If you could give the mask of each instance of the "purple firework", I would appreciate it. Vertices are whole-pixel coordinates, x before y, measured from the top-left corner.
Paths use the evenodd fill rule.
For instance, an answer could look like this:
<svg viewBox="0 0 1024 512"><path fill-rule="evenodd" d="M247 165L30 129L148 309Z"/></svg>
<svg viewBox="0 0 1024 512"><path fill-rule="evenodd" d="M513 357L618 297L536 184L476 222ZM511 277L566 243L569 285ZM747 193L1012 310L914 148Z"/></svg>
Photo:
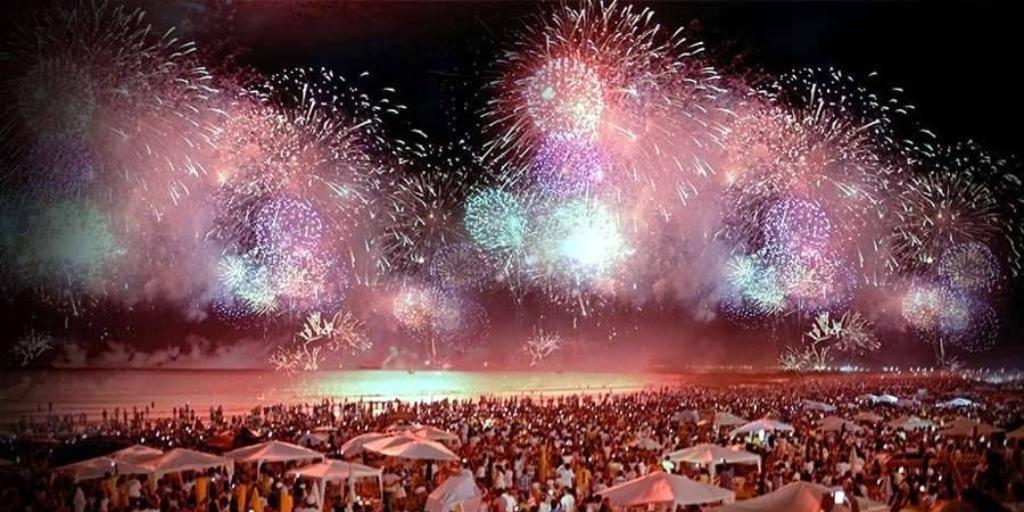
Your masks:
<svg viewBox="0 0 1024 512"><path fill-rule="evenodd" d="M802 257L818 255L825 253L831 236L832 225L827 215L817 202L798 198L786 198L777 202L769 209L764 222L764 232L767 245L782 251L796 254Z"/></svg>
<svg viewBox="0 0 1024 512"><path fill-rule="evenodd" d="M553 135L544 139L535 156L532 167L534 175L546 190L557 197L567 197L581 194L604 181L607 163L596 143L588 137L568 135Z"/></svg>

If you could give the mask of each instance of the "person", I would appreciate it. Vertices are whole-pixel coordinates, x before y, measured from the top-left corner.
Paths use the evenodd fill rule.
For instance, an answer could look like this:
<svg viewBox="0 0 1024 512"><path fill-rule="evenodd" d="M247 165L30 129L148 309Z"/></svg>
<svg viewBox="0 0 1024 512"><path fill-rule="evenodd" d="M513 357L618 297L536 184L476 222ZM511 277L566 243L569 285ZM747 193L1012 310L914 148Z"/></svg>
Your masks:
<svg viewBox="0 0 1024 512"><path fill-rule="evenodd" d="M80 484L76 488L73 500L74 512L84 512L86 504L85 492Z"/></svg>
<svg viewBox="0 0 1024 512"><path fill-rule="evenodd" d="M572 491L571 487L565 487L561 498L559 501L559 508L560 512L575 512L576 506L576 501Z"/></svg>
<svg viewBox="0 0 1024 512"><path fill-rule="evenodd" d="M516 508L517 502L515 498L508 489L504 489L500 496L500 502L501 508L499 508L499 512L516 512Z"/></svg>

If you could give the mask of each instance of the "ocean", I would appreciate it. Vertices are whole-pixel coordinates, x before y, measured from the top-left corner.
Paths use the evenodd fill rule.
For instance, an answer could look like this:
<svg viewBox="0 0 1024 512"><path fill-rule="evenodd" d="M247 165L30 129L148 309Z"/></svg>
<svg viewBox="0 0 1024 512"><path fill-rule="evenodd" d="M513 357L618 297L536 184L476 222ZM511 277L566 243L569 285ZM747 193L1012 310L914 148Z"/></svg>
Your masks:
<svg viewBox="0 0 1024 512"><path fill-rule="evenodd" d="M308 403L325 398L380 401L398 399L409 401L429 401L447 398L469 398L518 395L546 396L579 393L631 392L695 382L695 375L677 375L652 373L500 372L420 371L415 372L379 370L328 371L290 376L263 370L62 370L11 372L0 376L0 422L11 423L23 415L36 416L50 412L57 414L87 414L90 420L98 419L104 409L144 407L154 404L152 416L171 416L173 409L187 404L204 418L210 407L222 406L227 414L238 414L260 405Z"/></svg>

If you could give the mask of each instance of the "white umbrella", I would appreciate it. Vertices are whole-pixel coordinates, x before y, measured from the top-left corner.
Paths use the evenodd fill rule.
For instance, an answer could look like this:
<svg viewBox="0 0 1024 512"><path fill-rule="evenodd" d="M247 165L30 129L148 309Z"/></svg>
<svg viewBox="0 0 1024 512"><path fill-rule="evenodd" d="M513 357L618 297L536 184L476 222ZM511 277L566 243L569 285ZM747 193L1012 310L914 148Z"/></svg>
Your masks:
<svg viewBox="0 0 1024 512"><path fill-rule="evenodd" d="M385 438L392 437L388 434L373 432L361 434L345 442L340 448L340 452L345 456L350 456L362 452L365 444Z"/></svg>
<svg viewBox="0 0 1024 512"><path fill-rule="evenodd" d="M411 433L416 436L433 441L444 442L454 442L459 440L458 436L450 432L431 426L422 426L411 430Z"/></svg>
<svg viewBox="0 0 1024 512"><path fill-rule="evenodd" d="M483 496L471 475L457 475L448 478L436 489L428 495L425 510L429 512L452 512L458 508L465 512L477 512L481 507Z"/></svg>
<svg viewBox="0 0 1024 512"><path fill-rule="evenodd" d="M780 431L783 432L790 432L795 430L792 426L779 421L766 418L762 418L743 425L733 430L729 434L730 437L734 437L740 434L749 434L763 431L770 432Z"/></svg>
<svg viewBox="0 0 1024 512"><path fill-rule="evenodd" d="M684 462L708 466L712 478L714 478L716 465L721 463L730 464L756 464L760 472L761 460L760 455L741 450L736 450L712 444L700 444L695 446L669 453L666 457L675 462Z"/></svg>
<svg viewBox="0 0 1024 512"><path fill-rule="evenodd" d="M452 451L440 443L417 437L413 435L401 435L381 439L364 444L364 449L389 456L417 460L434 460L451 461L460 459Z"/></svg>
<svg viewBox="0 0 1024 512"><path fill-rule="evenodd" d="M679 475L662 472L655 472L601 491L598 494L608 498L613 505L625 507L659 503L671 503L675 506L685 506L719 502L732 502L735 498L735 492L715 486L704 484Z"/></svg>

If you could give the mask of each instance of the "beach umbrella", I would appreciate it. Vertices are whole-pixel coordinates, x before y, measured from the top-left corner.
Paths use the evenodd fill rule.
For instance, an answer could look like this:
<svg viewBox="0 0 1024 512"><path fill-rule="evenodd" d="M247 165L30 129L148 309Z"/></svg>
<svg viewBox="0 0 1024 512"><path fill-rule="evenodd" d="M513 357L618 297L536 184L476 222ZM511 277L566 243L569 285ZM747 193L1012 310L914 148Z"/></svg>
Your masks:
<svg viewBox="0 0 1024 512"><path fill-rule="evenodd" d="M822 500L824 496L833 492L830 488L821 485L799 481L784 486L773 492L754 498L714 508L713 512L820 512ZM884 512L889 509L888 505L861 498L850 497L849 499L856 499L860 512ZM843 505L838 505L831 510L835 512L846 512L851 509Z"/></svg>
<svg viewBox="0 0 1024 512"><path fill-rule="evenodd" d="M608 498L612 505L626 507L663 503L671 503L673 507L705 504L719 502L732 502L735 498L735 492L715 486L704 484L676 474L661 472L655 472L598 492L602 496Z"/></svg>
<svg viewBox="0 0 1024 512"><path fill-rule="evenodd" d="M421 426L409 431L415 436L434 441L443 442L455 442L459 440L459 438L456 434L431 426Z"/></svg>

